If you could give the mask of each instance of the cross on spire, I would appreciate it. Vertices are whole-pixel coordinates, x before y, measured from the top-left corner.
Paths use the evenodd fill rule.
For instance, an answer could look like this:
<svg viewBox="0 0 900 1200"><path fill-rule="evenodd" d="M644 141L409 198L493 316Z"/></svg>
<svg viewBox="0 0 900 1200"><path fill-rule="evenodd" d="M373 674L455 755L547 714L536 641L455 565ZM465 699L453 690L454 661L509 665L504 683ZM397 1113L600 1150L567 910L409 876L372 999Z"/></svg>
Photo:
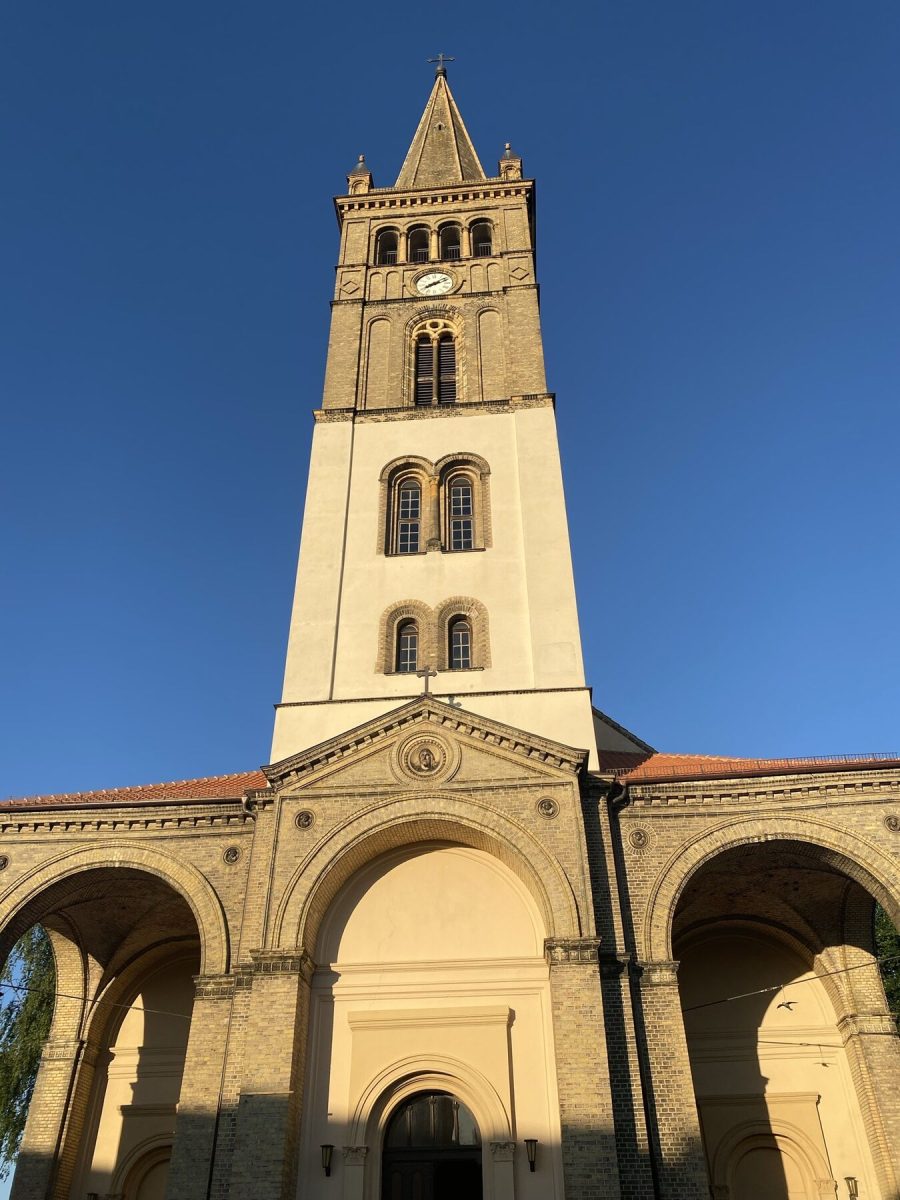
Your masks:
<svg viewBox="0 0 900 1200"><path fill-rule="evenodd" d="M429 679L437 676L438 672L430 666L428 666L416 670L416 675L424 680L424 686L423 695L429 695Z"/></svg>
<svg viewBox="0 0 900 1200"><path fill-rule="evenodd" d="M436 77L446 77L446 68L444 64L451 61L455 61L455 57L446 55L440 52L435 56L426 60L430 63L436 63L435 74Z"/></svg>

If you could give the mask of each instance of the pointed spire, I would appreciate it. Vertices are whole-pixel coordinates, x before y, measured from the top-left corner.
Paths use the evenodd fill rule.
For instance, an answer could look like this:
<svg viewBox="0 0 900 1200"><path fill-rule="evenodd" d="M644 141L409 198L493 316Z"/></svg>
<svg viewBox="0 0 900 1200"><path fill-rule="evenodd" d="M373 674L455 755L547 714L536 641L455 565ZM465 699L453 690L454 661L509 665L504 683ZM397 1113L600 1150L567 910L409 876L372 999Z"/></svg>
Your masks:
<svg viewBox="0 0 900 1200"><path fill-rule="evenodd" d="M442 61L436 70L432 91L395 185L398 188L415 188L484 180L486 177L448 85L445 68Z"/></svg>

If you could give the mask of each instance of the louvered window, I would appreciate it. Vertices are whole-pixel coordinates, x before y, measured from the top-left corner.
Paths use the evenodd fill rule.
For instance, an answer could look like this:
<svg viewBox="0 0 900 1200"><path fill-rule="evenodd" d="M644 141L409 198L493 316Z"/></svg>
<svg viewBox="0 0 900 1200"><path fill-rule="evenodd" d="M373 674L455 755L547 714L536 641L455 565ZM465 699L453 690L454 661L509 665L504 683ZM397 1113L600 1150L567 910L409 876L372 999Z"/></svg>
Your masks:
<svg viewBox="0 0 900 1200"><path fill-rule="evenodd" d="M397 524L396 547L397 553L404 554L418 553L420 548L421 503L421 489L418 483L410 480L401 484L397 496Z"/></svg>
<svg viewBox="0 0 900 1200"><path fill-rule="evenodd" d="M420 405L431 405L434 398L434 346L430 337L426 335L417 340L415 350L415 404Z"/></svg>
<svg viewBox="0 0 900 1200"><path fill-rule="evenodd" d="M473 490L471 482L465 476L452 479L449 490L449 549L454 551L474 549L474 517Z"/></svg>
<svg viewBox="0 0 900 1200"><path fill-rule="evenodd" d="M456 353L454 339L449 335L443 335L438 341L438 364L439 368L438 391L438 401L442 404L456 403Z"/></svg>
<svg viewBox="0 0 900 1200"><path fill-rule="evenodd" d="M414 673L418 666L418 631L415 622L409 621L400 625L397 632L396 670L400 673Z"/></svg>
<svg viewBox="0 0 900 1200"><path fill-rule="evenodd" d="M457 670L470 669L472 665L471 656L471 627L465 619L457 618L450 622L449 631L449 665L451 670Z"/></svg>

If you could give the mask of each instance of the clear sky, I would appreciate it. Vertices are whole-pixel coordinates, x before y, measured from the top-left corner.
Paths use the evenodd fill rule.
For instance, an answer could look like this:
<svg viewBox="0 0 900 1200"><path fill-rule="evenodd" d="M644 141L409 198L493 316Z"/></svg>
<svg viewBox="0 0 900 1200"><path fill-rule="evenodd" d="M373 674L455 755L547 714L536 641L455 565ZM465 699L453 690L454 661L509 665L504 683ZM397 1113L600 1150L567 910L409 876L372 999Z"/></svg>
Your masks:
<svg viewBox="0 0 900 1200"><path fill-rule="evenodd" d="M283 663L312 421L320 393L337 238L331 198L362 151L380 184L392 184L431 87L430 54L456 54L449 81L487 169L510 140L538 181L539 268L548 372L557 406L588 673L596 704L662 750L774 756L898 749L900 283L897 226L900 209L900 4L715 0L433 5L392 16L383 6L157 0L156 4L38 0L5 5L0 41L3 84L0 358L3 420L2 794L81 789L244 770L266 761Z"/></svg>

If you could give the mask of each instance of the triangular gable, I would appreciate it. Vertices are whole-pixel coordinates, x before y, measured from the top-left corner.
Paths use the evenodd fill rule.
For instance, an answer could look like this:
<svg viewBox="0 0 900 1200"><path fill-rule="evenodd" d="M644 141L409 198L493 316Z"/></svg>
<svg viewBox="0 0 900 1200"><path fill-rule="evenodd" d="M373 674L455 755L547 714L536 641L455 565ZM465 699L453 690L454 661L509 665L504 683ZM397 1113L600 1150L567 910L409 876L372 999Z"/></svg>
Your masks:
<svg viewBox="0 0 900 1200"><path fill-rule="evenodd" d="M544 771L548 768L568 774L578 774L586 764L588 751L573 748L428 697L423 696L331 739L263 768L270 785L275 789L307 782L315 773L329 774L328 768L351 768L351 759L364 760L395 742L404 733L432 734L438 740L458 742L463 739L476 751L489 752L518 763L525 772L530 768ZM427 778L428 770L423 768L422 779Z"/></svg>

